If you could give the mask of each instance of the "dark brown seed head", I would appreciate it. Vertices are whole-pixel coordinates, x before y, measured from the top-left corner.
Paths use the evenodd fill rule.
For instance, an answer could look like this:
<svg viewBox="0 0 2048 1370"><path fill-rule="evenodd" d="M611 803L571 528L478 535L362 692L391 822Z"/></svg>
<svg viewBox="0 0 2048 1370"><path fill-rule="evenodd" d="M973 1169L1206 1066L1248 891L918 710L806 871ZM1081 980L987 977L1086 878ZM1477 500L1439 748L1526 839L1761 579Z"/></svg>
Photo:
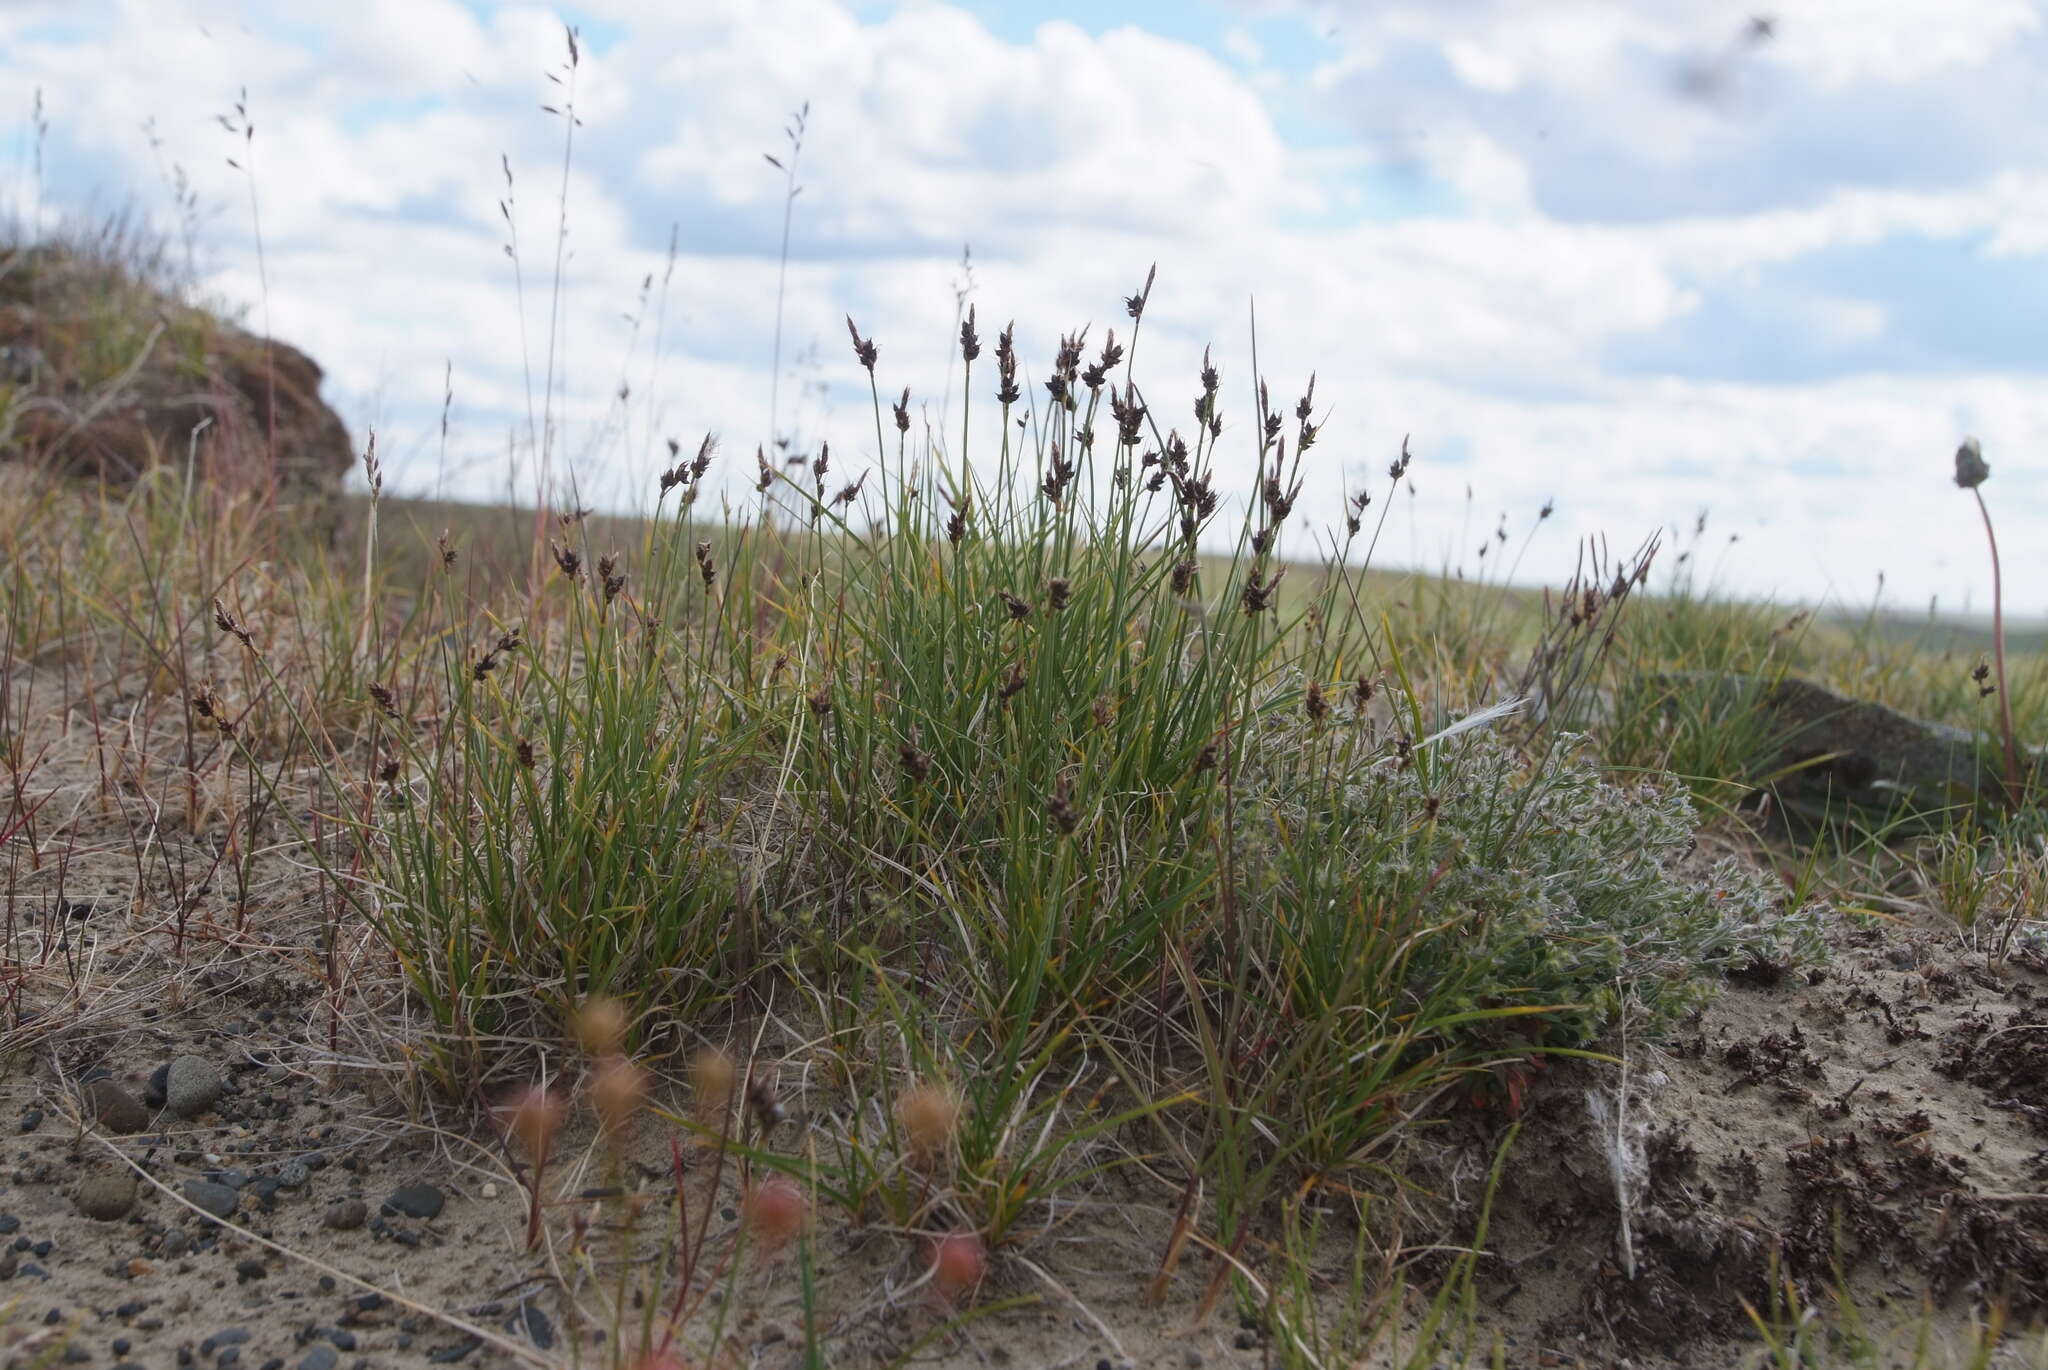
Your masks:
<svg viewBox="0 0 2048 1370"><path fill-rule="evenodd" d="M1064 834L1072 835L1079 827L1080 815L1072 801L1070 780L1062 776L1046 808L1049 815Z"/></svg>
<svg viewBox="0 0 2048 1370"><path fill-rule="evenodd" d="M778 1098L773 1082L757 1076L749 1082L746 1093L747 1102L761 1128L767 1130L784 1121L786 1114Z"/></svg>
<svg viewBox="0 0 2048 1370"><path fill-rule="evenodd" d="M570 580L579 579L581 572L581 563L580 554L573 548L564 544L551 544L553 556L562 574Z"/></svg>
<svg viewBox="0 0 2048 1370"><path fill-rule="evenodd" d="M963 360L970 364L980 356L981 348L976 327L975 308L970 304L966 318L962 323L960 333L960 341Z"/></svg>
<svg viewBox="0 0 2048 1370"><path fill-rule="evenodd" d="M1975 437L1967 437L1955 453L1955 482L1960 488L1973 489L1981 485L1989 476L1988 464L1983 460L1980 442Z"/></svg>
<svg viewBox="0 0 2048 1370"><path fill-rule="evenodd" d="M852 340L857 360L872 376L878 357L878 348L871 338L863 340L849 314L846 321Z"/></svg>
<svg viewBox="0 0 2048 1370"><path fill-rule="evenodd" d="M1304 706L1306 714L1313 724L1322 725L1329 712L1329 705L1324 694L1322 684L1316 681L1311 681L1307 688Z"/></svg>
<svg viewBox="0 0 2048 1370"><path fill-rule="evenodd" d="M1031 614L1033 605L1008 591L998 591L999 595L1012 621L1021 621Z"/></svg>
<svg viewBox="0 0 2048 1370"><path fill-rule="evenodd" d="M1248 614L1256 614L1269 608L1273 604L1276 591L1287 571L1284 566L1262 582L1258 575L1254 573L1247 580L1242 596L1244 611Z"/></svg>
<svg viewBox="0 0 2048 1370"><path fill-rule="evenodd" d="M1148 271L1144 286L1137 295L1126 297L1124 302L1127 313L1134 320L1140 319L1149 298L1156 274L1156 262Z"/></svg>
<svg viewBox="0 0 2048 1370"><path fill-rule="evenodd" d="M249 632L226 610L222 601L216 596L213 601L213 611L215 624L221 632L235 636L246 647L253 646Z"/></svg>
<svg viewBox="0 0 2048 1370"><path fill-rule="evenodd" d="M1061 612L1070 601L1072 592L1071 582L1066 577L1055 577L1048 581L1046 589L1047 602L1054 612Z"/></svg>
<svg viewBox="0 0 2048 1370"><path fill-rule="evenodd" d="M367 686L367 691L373 702L382 713L395 720L399 717L394 692L380 683L372 682Z"/></svg>
<svg viewBox="0 0 2048 1370"><path fill-rule="evenodd" d="M392 758L383 762L379 769L379 780L386 785L395 784L401 775L401 767L398 759Z"/></svg>
<svg viewBox="0 0 2048 1370"><path fill-rule="evenodd" d="M998 402L1006 407L1016 402L1022 395L1017 383L1017 363L1014 345L1014 320L999 335L996 350L999 375Z"/></svg>
<svg viewBox="0 0 2048 1370"><path fill-rule="evenodd" d="M927 779L930 769L930 757L911 741L906 741L898 745L899 765L904 775L913 783L921 783Z"/></svg>
<svg viewBox="0 0 2048 1370"><path fill-rule="evenodd" d="M195 712L202 718L212 723L223 737L234 737L236 724L226 716L224 704L210 686L201 686L193 695L190 702Z"/></svg>
<svg viewBox="0 0 2048 1370"><path fill-rule="evenodd" d="M1195 559L1189 558L1176 564L1171 575L1171 585L1173 593L1178 596L1185 596L1195 584L1199 567Z"/></svg>
<svg viewBox="0 0 2048 1370"><path fill-rule="evenodd" d="M516 743L515 754L519 765L524 769L533 770L536 764L536 749L531 740L521 739Z"/></svg>
<svg viewBox="0 0 2048 1370"><path fill-rule="evenodd" d="M899 433L907 433L910 426L909 403L910 391L907 385L903 390L901 398L892 405L895 425Z"/></svg>
<svg viewBox="0 0 2048 1370"><path fill-rule="evenodd" d="M999 701L1006 706L1011 699L1025 688L1026 678L1021 662L1013 662L1009 672L999 690Z"/></svg>

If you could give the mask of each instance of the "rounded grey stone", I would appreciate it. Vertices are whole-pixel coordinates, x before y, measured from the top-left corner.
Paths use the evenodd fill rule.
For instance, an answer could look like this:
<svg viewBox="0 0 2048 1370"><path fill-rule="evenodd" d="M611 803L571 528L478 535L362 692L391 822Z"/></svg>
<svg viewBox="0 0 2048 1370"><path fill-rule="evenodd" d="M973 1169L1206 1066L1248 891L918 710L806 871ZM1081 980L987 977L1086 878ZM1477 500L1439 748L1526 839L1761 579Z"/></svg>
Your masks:
<svg viewBox="0 0 2048 1370"><path fill-rule="evenodd" d="M209 1181L195 1179L187 1182L183 1188L184 1197L205 1212L217 1218L224 1219L231 1217L236 1210L239 1200L239 1193L232 1188Z"/></svg>
<svg viewBox="0 0 2048 1370"><path fill-rule="evenodd" d="M203 1057L187 1055L178 1057L170 1063L165 1080L166 1103L171 1112L181 1118L193 1118L211 1108L224 1092L225 1081L218 1067Z"/></svg>

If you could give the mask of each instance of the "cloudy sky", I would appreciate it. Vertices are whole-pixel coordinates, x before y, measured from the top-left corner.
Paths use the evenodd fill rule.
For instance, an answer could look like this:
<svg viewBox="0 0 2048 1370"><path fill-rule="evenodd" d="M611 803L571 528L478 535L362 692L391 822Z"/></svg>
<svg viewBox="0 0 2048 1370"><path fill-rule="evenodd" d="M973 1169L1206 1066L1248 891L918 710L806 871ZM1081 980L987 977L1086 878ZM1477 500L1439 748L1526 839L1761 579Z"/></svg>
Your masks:
<svg viewBox="0 0 2048 1370"><path fill-rule="evenodd" d="M1515 546L1546 500L1557 507L1519 567L1524 580L1562 574L1582 536L1630 546L1657 529L1695 552L1699 573L1737 591L1863 605L1883 576L1894 607L1989 607L1975 505L1949 482L1949 454L1965 432L1983 438L2014 605L2048 613L2048 27L2036 0L1347 0L1148 0L1119 4L841 0L600 0L565 6L401 0L273 4L247 0L0 0L0 104L9 127L0 211L45 221L130 206L181 233L172 182L182 173L198 194L194 258L205 288L315 355L359 440L373 426L401 489L488 498L531 489L531 410L550 408L585 497L628 503L647 488L664 436L722 432L737 484L771 423L858 471L873 440L864 384L843 331L848 312L880 343L883 387L908 386L934 424L959 407L944 394L957 292L968 285L985 328L1015 317L1021 353L1041 375L1062 329L1125 325L1119 300L1159 265L1139 366L1156 409L1184 413L1204 344L1216 347L1240 488L1249 460L1251 302L1263 372L1290 403L1313 369L1328 426L1312 457L1311 512L1382 473L1407 433L1418 461L1389 521L1384 561L1493 570L1475 554L1504 517ZM806 102L779 385L772 386L779 248L789 114ZM37 185L31 112L39 91L48 128ZM253 141L223 127L244 92ZM266 293L253 244L251 190L261 215ZM574 101L563 225L564 119ZM564 25L582 38L571 82Z"/></svg>

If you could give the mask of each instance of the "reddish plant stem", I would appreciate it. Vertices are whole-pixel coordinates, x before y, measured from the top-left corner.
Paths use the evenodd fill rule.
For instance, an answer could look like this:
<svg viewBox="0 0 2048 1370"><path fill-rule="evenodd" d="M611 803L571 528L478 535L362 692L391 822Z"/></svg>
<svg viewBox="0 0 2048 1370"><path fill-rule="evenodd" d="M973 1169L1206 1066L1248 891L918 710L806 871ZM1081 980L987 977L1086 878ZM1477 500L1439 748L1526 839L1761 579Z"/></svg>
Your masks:
<svg viewBox="0 0 2048 1370"><path fill-rule="evenodd" d="M2005 768L2005 785L2009 802L2016 805L2022 800L2021 775L2006 676L2006 657L2002 615L2002 578L1995 532L1980 489L1973 487L1972 492L1976 499L1986 531L1992 563L1993 583L1993 636L1994 666L1999 705Z"/></svg>

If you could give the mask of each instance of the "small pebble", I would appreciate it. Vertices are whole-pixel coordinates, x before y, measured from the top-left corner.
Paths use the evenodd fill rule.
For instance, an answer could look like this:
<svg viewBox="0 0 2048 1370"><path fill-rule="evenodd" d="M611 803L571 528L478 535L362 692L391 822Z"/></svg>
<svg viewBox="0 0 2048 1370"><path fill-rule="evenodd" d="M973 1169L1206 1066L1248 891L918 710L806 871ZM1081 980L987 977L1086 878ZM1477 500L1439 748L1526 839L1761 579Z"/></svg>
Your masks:
<svg viewBox="0 0 2048 1370"><path fill-rule="evenodd" d="M82 1215L95 1221L110 1222L123 1218L134 1208L137 1195L137 1183L132 1173L89 1175L79 1182L73 1193L74 1204Z"/></svg>
<svg viewBox="0 0 2048 1370"><path fill-rule="evenodd" d="M99 1079L86 1086L84 1093L84 1102L87 1112L108 1131L123 1135L130 1135L140 1132L149 1124L148 1110L126 1090L112 1079Z"/></svg>
<svg viewBox="0 0 2048 1370"><path fill-rule="evenodd" d="M334 1370L339 1362L339 1354L332 1345L320 1344L312 1347L301 1361L299 1370Z"/></svg>
<svg viewBox="0 0 2048 1370"><path fill-rule="evenodd" d="M215 1104L224 1092L225 1082L219 1068L205 1058L187 1055L174 1059L167 1067L164 1086L165 1102L170 1111L181 1118L193 1118L205 1112Z"/></svg>
<svg viewBox="0 0 2048 1370"><path fill-rule="evenodd" d="M439 1215L445 1205L445 1196L438 1187L428 1184L415 1184L400 1187L383 1202L382 1209L386 1214L396 1214L419 1219L431 1219Z"/></svg>
<svg viewBox="0 0 2048 1370"><path fill-rule="evenodd" d="M184 1197L203 1211L219 1219L227 1219L234 1214L239 1202L239 1195L233 1188L206 1180L189 1180L183 1187Z"/></svg>
<svg viewBox="0 0 2048 1370"><path fill-rule="evenodd" d="M244 1344L250 1339L251 1333L247 1328L237 1326L227 1328L213 1334L202 1341L199 1346L199 1351L202 1356L212 1356L218 1349Z"/></svg>
<svg viewBox="0 0 2048 1370"><path fill-rule="evenodd" d="M343 1231L356 1229L363 1226L367 1213L367 1207L363 1200L352 1198L342 1200L332 1204L324 1211L322 1222L329 1229Z"/></svg>

